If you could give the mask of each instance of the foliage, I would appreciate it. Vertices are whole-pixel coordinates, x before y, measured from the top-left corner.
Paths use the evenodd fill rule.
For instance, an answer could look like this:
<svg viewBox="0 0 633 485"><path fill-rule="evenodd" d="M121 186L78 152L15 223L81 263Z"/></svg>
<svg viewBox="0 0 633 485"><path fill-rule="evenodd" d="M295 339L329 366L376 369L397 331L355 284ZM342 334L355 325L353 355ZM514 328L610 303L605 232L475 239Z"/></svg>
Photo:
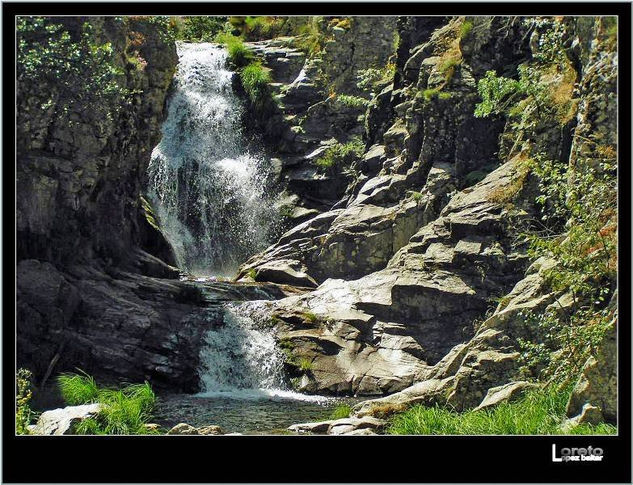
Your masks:
<svg viewBox="0 0 633 485"><path fill-rule="evenodd" d="M121 435L138 434L152 434L146 425L152 417L152 412L156 399L155 394L148 383L127 385L121 389L110 389L97 386L93 378L84 373L81 374L62 374L58 380L62 396L69 405L76 405L101 402L102 408L97 417L84 420L77 426L76 433L81 434L117 434Z"/></svg>
<svg viewBox="0 0 633 485"><path fill-rule="evenodd" d="M34 414L29 405L32 395L31 386L32 374L28 369L21 368L17 371L16 378L16 433L20 435L29 433L28 428Z"/></svg>
<svg viewBox="0 0 633 485"><path fill-rule="evenodd" d="M332 420L347 418L351 415L351 406L348 404L343 404L335 407L328 418Z"/></svg>
<svg viewBox="0 0 633 485"><path fill-rule="evenodd" d="M364 152L364 144L359 136L351 137L351 140L344 144L337 142L326 149L322 155L315 160L315 164L321 171L335 171L340 169L345 166L349 166L351 162L360 158Z"/></svg>
<svg viewBox="0 0 633 485"><path fill-rule="evenodd" d="M253 280L256 280L257 272L255 268L251 268L246 272L247 276Z"/></svg>
<svg viewBox="0 0 633 485"><path fill-rule="evenodd" d="M302 315L305 319L311 323L315 323L318 321L318 317L315 313L311 312L306 312L302 313Z"/></svg>
<svg viewBox="0 0 633 485"><path fill-rule="evenodd" d="M295 42L296 47L306 53L309 57L313 57L319 54L323 50L326 40L326 36L321 26L322 21L322 17L314 16L309 18L308 22L300 26L298 30Z"/></svg>
<svg viewBox="0 0 633 485"><path fill-rule="evenodd" d="M117 100L130 94L126 88L122 69L116 65L114 52L111 43L99 41L94 28L89 22L85 22L81 27L79 32L70 32L62 24L54 23L54 18L40 17L17 17L17 74L18 84L28 82L34 85L51 85L56 92L51 91L49 99L42 106L42 110L54 106L59 113L66 113L72 108L101 113L110 118L112 114L108 111L104 112L104 106L118 106Z"/></svg>
<svg viewBox="0 0 633 485"><path fill-rule="evenodd" d="M584 424L568 430L563 428L562 424L565 419L565 411L571 388L559 389L552 386L548 389L531 391L518 401L501 403L492 409L475 410L459 413L440 406L430 407L416 406L405 412L394 416L391 421L388 431L392 434L459 435L536 435L559 434L615 434L617 430L614 426L606 424L595 426Z"/></svg>
<svg viewBox="0 0 633 485"><path fill-rule="evenodd" d="M244 20L242 35L248 40L253 41L273 38L279 35L284 27L286 21L286 17L260 16L247 16Z"/></svg>
<svg viewBox="0 0 633 485"><path fill-rule="evenodd" d="M522 155L527 155L527 167L538 181L538 192L534 200L537 212L522 237L529 242L529 255L533 260L544 255L557 263L545 272L546 284L555 295L571 299L571 309L565 310L559 299L559 310L540 315L523 315L525 325L536 329L535 335L521 340L523 372L530 377L566 382L574 379L589 355L594 353L597 345L609 327L613 315L609 303L617 284L617 162L615 146L606 145L598 138L581 140L586 148L570 161L553 159L543 151L548 147L535 144L541 130L563 126L573 118L575 103L572 97L576 74L564 50L564 24L556 19L528 19L538 34L534 46L534 61L519 66L519 79L499 77L491 71L477 84L482 101L476 107L475 116L501 115L508 119L507 134L516 136L512 148L504 154L509 157L519 145Z"/></svg>
<svg viewBox="0 0 633 485"><path fill-rule="evenodd" d="M487 117L491 115L501 115L509 117L512 121L511 127L519 131L533 129L537 126L551 123L566 124L574 116L576 104L572 98L576 74L570 61L566 56L562 43L564 27L559 20L543 20L538 22L537 27L543 30L539 38L538 47L534 55L534 62L522 64L518 67L519 79L513 79L497 76L494 71L488 71L484 77L478 81L478 91L482 101L477 105L474 113L476 117Z"/></svg>
<svg viewBox="0 0 633 485"><path fill-rule="evenodd" d="M176 27L176 38L180 40L192 42L213 42L217 34L223 31L227 18L225 17L203 16L188 16L172 20L172 24Z"/></svg>
<svg viewBox="0 0 633 485"><path fill-rule="evenodd" d="M262 64L258 62L253 62L244 67L240 72L240 78L243 86L250 100L256 104L261 103L266 96L270 94L268 86L272 79L271 80L270 70L262 66Z"/></svg>
<svg viewBox="0 0 633 485"><path fill-rule="evenodd" d="M334 103L344 107L362 109L366 108L369 103L367 99L357 96L343 94L339 94L334 97Z"/></svg>
<svg viewBox="0 0 633 485"><path fill-rule="evenodd" d="M308 359L304 358L300 358L298 361L298 366L300 370L304 372L308 372L312 370L313 366L312 363L313 362Z"/></svg>
<svg viewBox="0 0 633 485"><path fill-rule="evenodd" d="M242 38L226 32L221 32L215 36L215 41L218 43L226 46L230 62L238 69L247 66L253 59L253 54L249 48L244 43Z"/></svg>
<svg viewBox="0 0 633 485"><path fill-rule="evenodd" d="M384 67L380 68L371 67L366 69L358 70L357 75L357 87L362 91L372 97L376 95L380 89L392 82L395 74L395 63L389 61Z"/></svg>

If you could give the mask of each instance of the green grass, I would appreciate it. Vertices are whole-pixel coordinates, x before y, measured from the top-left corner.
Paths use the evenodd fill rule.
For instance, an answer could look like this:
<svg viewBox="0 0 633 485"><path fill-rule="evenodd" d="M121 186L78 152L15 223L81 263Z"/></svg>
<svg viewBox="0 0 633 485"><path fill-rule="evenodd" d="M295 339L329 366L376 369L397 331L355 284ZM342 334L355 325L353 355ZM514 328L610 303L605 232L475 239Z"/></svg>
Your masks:
<svg viewBox="0 0 633 485"><path fill-rule="evenodd" d="M215 41L218 43L224 45L227 49L230 61L237 69L248 65L253 60L253 53L245 45L243 39L238 36L235 36L229 33L221 32L215 36Z"/></svg>
<svg viewBox="0 0 633 485"><path fill-rule="evenodd" d="M334 171L343 167L351 164L355 159L359 159L364 154L364 144L361 138L357 136L351 138L348 142L343 144L338 142L328 147L322 155L314 161L315 165L322 171Z"/></svg>
<svg viewBox="0 0 633 485"><path fill-rule="evenodd" d="M66 403L71 406L98 402L99 390L95 380L89 375L83 373L81 374L63 374L58 379L59 388L63 398Z"/></svg>
<svg viewBox="0 0 633 485"><path fill-rule="evenodd" d="M63 399L70 405L76 405L94 403L102 403L102 410L96 417L84 420L78 424L75 433L80 434L126 435L143 434L152 434L145 425L152 419L152 412L155 405L156 397L149 383L128 385L120 389L99 388L91 376L84 374L63 374L58 379L59 386Z"/></svg>
<svg viewBox="0 0 633 485"><path fill-rule="evenodd" d="M240 78L243 86L250 99L253 103L258 103L268 94L268 83L272 82L270 71L259 62L252 62L241 70L240 74Z"/></svg>
<svg viewBox="0 0 633 485"><path fill-rule="evenodd" d="M343 404L335 407L330 414L329 419L333 420L347 418L351 415L351 406L347 404Z"/></svg>
<svg viewBox="0 0 633 485"><path fill-rule="evenodd" d="M304 318L311 323L315 323L318 321L318 317L315 313L311 312L304 312L303 315Z"/></svg>
<svg viewBox="0 0 633 485"><path fill-rule="evenodd" d="M511 403L503 403L490 410L471 411L459 413L440 406L430 407L416 406L393 417L388 430L390 434L458 435L537 435L560 434L616 434L616 427L608 424L595 425L583 424L569 430L564 430L560 427L565 419L565 410L570 391L561 391L553 389L530 391L521 400Z"/></svg>

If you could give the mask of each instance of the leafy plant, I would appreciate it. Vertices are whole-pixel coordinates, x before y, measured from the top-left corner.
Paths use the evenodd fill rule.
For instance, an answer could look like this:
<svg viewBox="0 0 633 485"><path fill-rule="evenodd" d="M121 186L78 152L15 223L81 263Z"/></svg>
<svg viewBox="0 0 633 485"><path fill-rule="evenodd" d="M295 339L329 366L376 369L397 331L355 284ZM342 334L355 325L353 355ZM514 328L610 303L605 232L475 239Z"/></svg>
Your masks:
<svg viewBox="0 0 633 485"><path fill-rule="evenodd" d="M345 107L353 108L362 109L366 108L369 103L367 99L357 96L341 94L337 94L334 99L335 104L341 105Z"/></svg>
<svg viewBox="0 0 633 485"><path fill-rule="evenodd" d="M34 413L31 409L29 403L32 397L31 385L32 373L27 369L21 368L17 371L16 378L16 387L17 391L16 396L16 433L21 435L24 434L29 434L28 427L30 424Z"/></svg>
<svg viewBox="0 0 633 485"><path fill-rule="evenodd" d="M73 36L61 23L55 23L54 18L40 17L18 17L16 22L17 34L17 78L20 89L27 89L27 84L52 86L49 99L42 104L42 109L54 108L58 114L66 114L72 108L100 113L110 119L113 113L109 107L121 105L114 100L123 98L131 93L125 87L124 70L116 65L114 50L109 42L100 42L94 28L89 22L85 22L77 34Z"/></svg>
<svg viewBox="0 0 633 485"><path fill-rule="evenodd" d="M381 68L372 67L360 70L357 71L357 87L362 91L373 97L381 89L388 84L392 82L394 77L396 68L395 63L389 62Z"/></svg>

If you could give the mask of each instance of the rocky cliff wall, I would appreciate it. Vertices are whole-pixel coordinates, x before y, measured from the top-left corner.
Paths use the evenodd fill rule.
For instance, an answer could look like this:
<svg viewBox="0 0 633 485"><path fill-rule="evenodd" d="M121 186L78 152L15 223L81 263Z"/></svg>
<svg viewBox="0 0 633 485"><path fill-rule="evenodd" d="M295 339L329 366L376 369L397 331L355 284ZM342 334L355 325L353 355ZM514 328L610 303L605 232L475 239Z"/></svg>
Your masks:
<svg viewBox="0 0 633 485"><path fill-rule="evenodd" d="M474 407L520 376L521 339L533 338L539 331L526 323L525 311L544 315L575 304L566 296L551 291L546 275L553 262L539 261L530 265L525 242L518 235L543 212L536 202L540 177L525 164L533 154L540 154L571 169L605 157L594 150L600 143L615 148L614 103L617 64L613 38L602 19L563 19L565 29L557 55L565 56L563 71L552 73L542 53L554 35L544 22L507 17L405 18L398 21L399 37L394 80L370 102L365 125L366 151L353 164L357 172L334 207L290 229L277 243L245 264L241 275L254 275L257 281L291 281L315 291L269 304L284 347L290 352L289 366L297 389L312 392L379 394L404 391L356 410L362 414L375 406L448 403L460 410ZM476 84L489 70L512 79L520 79L520 64L532 66L557 103L555 116L548 118L536 114L520 123L503 116L476 117L474 108L482 101ZM536 110L534 96L522 104L524 110ZM301 370L292 364L298 360L311 362ZM574 400L573 412L583 406Z"/></svg>

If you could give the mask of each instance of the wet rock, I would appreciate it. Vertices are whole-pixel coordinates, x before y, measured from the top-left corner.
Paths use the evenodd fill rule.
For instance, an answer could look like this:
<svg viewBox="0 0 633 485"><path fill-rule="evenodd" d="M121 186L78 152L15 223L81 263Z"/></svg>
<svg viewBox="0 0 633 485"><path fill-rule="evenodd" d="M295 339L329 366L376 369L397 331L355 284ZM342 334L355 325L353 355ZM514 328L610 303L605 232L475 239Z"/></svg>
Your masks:
<svg viewBox="0 0 633 485"><path fill-rule="evenodd" d="M43 412L40 416L37 423L29 427L29 433L37 435L64 435L73 434L77 424L87 419L96 417L102 408L100 403L91 404L76 406L72 406Z"/></svg>

